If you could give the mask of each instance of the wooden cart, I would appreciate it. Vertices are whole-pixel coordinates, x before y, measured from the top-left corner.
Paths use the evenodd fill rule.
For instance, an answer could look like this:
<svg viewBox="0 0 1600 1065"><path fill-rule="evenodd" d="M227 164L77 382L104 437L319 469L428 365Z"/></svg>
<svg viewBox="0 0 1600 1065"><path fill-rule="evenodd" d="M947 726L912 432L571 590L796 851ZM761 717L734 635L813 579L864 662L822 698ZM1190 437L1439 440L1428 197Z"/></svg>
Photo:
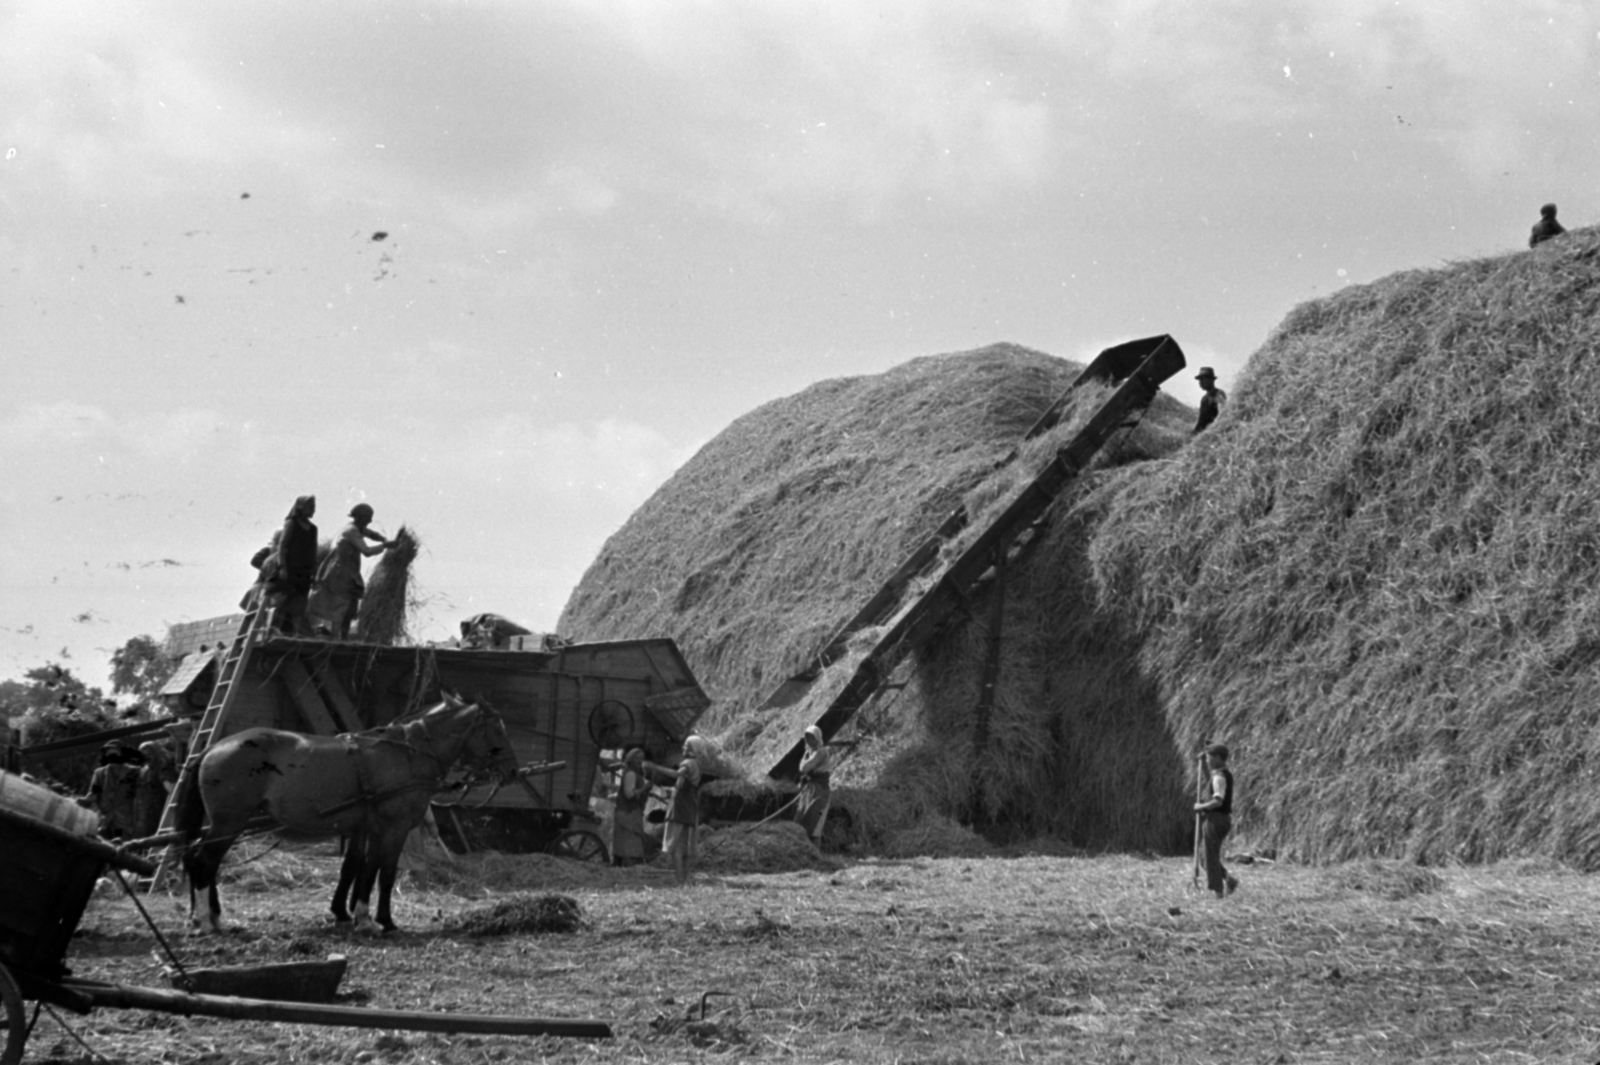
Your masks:
<svg viewBox="0 0 1600 1065"><path fill-rule="evenodd" d="M461 1033L610 1038L610 1025L602 1021L368 1009L307 1002L283 1001L109 983L75 976L65 964L66 951L98 882L108 869L150 877L156 872L154 863L95 837L98 816L22 778L0 770L0 849L7 857L0 876L0 1065L18 1065L38 1012L37 1004L30 1015L27 1002L45 1003L84 1015L96 1008L140 1009L179 1014L321 1025Z"/></svg>

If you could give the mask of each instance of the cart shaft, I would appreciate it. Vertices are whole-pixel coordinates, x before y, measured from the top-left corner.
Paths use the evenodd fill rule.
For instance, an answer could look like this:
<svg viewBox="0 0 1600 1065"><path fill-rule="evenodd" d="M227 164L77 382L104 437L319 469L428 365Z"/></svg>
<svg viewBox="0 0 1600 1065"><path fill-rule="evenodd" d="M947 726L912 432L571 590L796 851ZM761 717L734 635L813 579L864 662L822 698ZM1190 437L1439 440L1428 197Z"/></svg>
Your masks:
<svg viewBox="0 0 1600 1065"><path fill-rule="evenodd" d="M149 1010L183 1015L335 1026L458 1033L518 1035L549 1035L578 1038L611 1038L611 1026L603 1021L400 1010L383 1010L188 993L181 991L70 979L61 982L63 987L87 995L97 1007Z"/></svg>

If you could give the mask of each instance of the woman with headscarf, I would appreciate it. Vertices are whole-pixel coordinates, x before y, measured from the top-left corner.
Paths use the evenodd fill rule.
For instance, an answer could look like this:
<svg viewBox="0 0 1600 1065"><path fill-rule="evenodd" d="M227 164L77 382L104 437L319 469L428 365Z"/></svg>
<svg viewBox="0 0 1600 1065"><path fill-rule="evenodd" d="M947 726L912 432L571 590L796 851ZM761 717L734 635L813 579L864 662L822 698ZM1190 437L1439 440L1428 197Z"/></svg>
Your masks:
<svg viewBox="0 0 1600 1065"><path fill-rule="evenodd" d="M698 796L708 752L706 741L698 735L691 735L684 741L682 757L673 778L674 790L667 814L664 848L669 855L678 885L685 885L689 878L694 855L699 813Z"/></svg>
<svg viewBox="0 0 1600 1065"><path fill-rule="evenodd" d="M308 600L317 566L318 530L312 520L316 507L314 495L305 495L297 498L285 521L277 542L276 568L266 586L268 604L274 607L274 627L283 632L301 636L313 635L307 615Z"/></svg>
<svg viewBox="0 0 1600 1065"><path fill-rule="evenodd" d="M368 503L358 503L349 512L350 521L319 568L310 605L311 614L339 640L347 640L365 588L361 570L361 558L382 554L392 543L368 528L374 516L373 508ZM376 541L373 546L367 546L366 540Z"/></svg>
<svg viewBox="0 0 1600 1065"><path fill-rule="evenodd" d="M804 740L806 751L799 764L801 788L797 801L795 818L816 846L820 849L826 819L831 802L830 778L832 767L832 754L825 741L820 727L813 724L805 729Z"/></svg>
<svg viewBox="0 0 1600 1065"><path fill-rule="evenodd" d="M617 794L614 803L611 850L613 864L620 867L641 864L644 860L644 817L646 801L650 792L650 784L644 773L644 752L637 747L627 751L620 771Z"/></svg>

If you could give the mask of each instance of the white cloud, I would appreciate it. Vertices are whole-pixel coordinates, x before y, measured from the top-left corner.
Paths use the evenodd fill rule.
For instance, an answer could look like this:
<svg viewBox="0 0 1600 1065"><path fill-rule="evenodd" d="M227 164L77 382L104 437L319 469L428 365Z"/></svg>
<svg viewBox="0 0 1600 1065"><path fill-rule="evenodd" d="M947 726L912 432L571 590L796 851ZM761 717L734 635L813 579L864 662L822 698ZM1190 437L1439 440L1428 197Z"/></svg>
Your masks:
<svg viewBox="0 0 1600 1065"><path fill-rule="evenodd" d="M114 428L113 418L99 406L69 402L30 405L0 420L0 439L9 447L25 452L47 450L64 444L91 441L110 433Z"/></svg>

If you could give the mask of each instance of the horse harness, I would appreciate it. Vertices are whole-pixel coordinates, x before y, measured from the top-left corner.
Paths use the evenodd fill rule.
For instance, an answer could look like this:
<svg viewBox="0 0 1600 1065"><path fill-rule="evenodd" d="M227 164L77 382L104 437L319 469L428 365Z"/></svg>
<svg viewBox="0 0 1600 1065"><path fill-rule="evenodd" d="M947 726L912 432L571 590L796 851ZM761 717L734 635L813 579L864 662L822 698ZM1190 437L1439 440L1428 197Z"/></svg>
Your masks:
<svg viewBox="0 0 1600 1065"><path fill-rule="evenodd" d="M427 735L426 718L421 718L403 725L393 724L363 733L344 733L339 735L347 756L354 759L358 796L319 811L319 815L326 817L359 806L369 810L379 802L406 792L425 788L433 791L448 772L452 763L429 750L411 743L406 733L408 726L415 724ZM402 747L411 753L424 755L434 760L438 768L438 776L431 781L415 775L405 784L380 791L376 789L367 760L359 756L365 748L386 743ZM475 722L472 728L480 727Z"/></svg>

